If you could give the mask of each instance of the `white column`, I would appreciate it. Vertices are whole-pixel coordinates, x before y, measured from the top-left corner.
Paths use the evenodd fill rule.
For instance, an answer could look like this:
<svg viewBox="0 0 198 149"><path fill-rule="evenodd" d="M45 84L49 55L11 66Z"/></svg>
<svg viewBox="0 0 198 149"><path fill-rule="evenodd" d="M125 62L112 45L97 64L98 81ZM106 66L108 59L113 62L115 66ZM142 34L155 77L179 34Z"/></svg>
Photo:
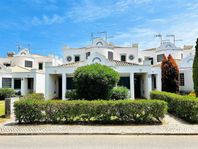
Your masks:
<svg viewBox="0 0 198 149"><path fill-rule="evenodd" d="M23 79L22 77L21 82L21 95L24 96L25 94L25 85L26 87L25 82L26 82L24 77Z"/></svg>
<svg viewBox="0 0 198 149"><path fill-rule="evenodd" d="M11 88L14 89L14 78L11 78Z"/></svg>
<svg viewBox="0 0 198 149"><path fill-rule="evenodd" d="M161 78L161 74L157 74L156 77L156 89L160 91L162 90L162 85Z"/></svg>
<svg viewBox="0 0 198 149"><path fill-rule="evenodd" d="M62 75L62 100L63 100L67 99L65 98L66 88L66 74L64 72Z"/></svg>
<svg viewBox="0 0 198 149"><path fill-rule="evenodd" d="M0 88L2 88L2 77L0 77Z"/></svg>
<svg viewBox="0 0 198 149"><path fill-rule="evenodd" d="M34 78L33 76L33 92L37 93L37 85L40 85L38 84L37 84L37 80L36 80L37 78L36 74Z"/></svg>
<svg viewBox="0 0 198 149"><path fill-rule="evenodd" d="M54 84L52 76L50 74L46 73L45 76L45 99L52 99L54 96L53 97L54 93L53 88Z"/></svg>
<svg viewBox="0 0 198 149"><path fill-rule="evenodd" d="M130 73L130 93L131 99L135 99L134 86L134 73Z"/></svg>
<svg viewBox="0 0 198 149"><path fill-rule="evenodd" d="M146 86L147 84L146 94L146 98L149 99L150 97L150 93L152 90L152 75L147 73L146 77L147 81L147 82Z"/></svg>

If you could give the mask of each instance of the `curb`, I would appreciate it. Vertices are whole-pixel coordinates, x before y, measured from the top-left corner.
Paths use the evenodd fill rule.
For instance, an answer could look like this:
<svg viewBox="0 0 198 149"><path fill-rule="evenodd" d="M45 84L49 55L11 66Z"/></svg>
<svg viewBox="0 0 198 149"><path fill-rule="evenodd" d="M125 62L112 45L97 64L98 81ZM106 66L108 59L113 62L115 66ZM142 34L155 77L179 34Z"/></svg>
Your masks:
<svg viewBox="0 0 198 149"><path fill-rule="evenodd" d="M141 136L148 135L157 135L172 136L185 136L198 135L198 133L0 133L0 136L18 136L29 135L27 136L36 135L34 136L41 135L124 135L122 136L127 135L143 135Z"/></svg>

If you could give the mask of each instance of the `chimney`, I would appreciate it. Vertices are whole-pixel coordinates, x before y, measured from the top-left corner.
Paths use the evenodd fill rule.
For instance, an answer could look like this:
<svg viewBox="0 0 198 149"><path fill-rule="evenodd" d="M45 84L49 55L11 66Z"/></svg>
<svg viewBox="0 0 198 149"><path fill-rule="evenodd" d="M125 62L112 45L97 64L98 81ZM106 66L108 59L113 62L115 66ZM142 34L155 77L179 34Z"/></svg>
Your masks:
<svg viewBox="0 0 198 149"><path fill-rule="evenodd" d="M138 48L138 44L132 44L132 48Z"/></svg>
<svg viewBox="0 0 198 149"><path fill-rule="evenodd" d="M7 55L9 58L13 57L14 56L14 52L8 52Z"/></svg>

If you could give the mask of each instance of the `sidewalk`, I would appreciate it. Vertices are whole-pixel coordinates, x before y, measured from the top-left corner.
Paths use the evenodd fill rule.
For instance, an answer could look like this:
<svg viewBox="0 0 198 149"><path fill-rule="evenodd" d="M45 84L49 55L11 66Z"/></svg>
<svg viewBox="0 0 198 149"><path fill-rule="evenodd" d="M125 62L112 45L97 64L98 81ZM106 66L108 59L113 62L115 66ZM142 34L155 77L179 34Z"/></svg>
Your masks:
<svg viewBox="0 0 198 149"><path fill-rule="evenodd" d="M163 125L111 125L113 126L107 125L93 125L95 126L87 125L17 125L12 120L5 123L0 124L0 135L198 135L198 125L194 125L188 124L170 115L166 115L165 119L163 120L165 121Z"/></svg>

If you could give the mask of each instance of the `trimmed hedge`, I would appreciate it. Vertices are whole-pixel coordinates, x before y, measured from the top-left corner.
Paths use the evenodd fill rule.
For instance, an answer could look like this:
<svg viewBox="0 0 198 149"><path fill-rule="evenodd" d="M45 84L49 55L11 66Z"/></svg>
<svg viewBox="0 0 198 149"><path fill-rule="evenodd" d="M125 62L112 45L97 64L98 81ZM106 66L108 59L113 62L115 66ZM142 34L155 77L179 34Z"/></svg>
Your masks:
<svg viewBox="0 0 198 149"><path fill-rule="evenodd" d="M74 74L74 80L76 92L79 98L82 99L90 100L101 99L109 99L111 95L111 91L116 84L119 80L120 77L118 72L111 68L107 66L96 63L94 64L88 65L80 67L77 68Z"/></svg>
<svg viewBox="0 0 198 149"><path fill-rule="evenodd" d="M28 94L23 97L22 98L22 99L35 100L44 100L45 98L44 99L44 94L40 93L30 93Z"/></svg>
<svg viewBox="0 0 198 149"><path fill-rule="evenodd" d="M129 90L125 87L119 86L118 87L114 87L112 90L111 97L111 99L118 100L123 100L128 98L128 94Z"/></svg>
<svg viewBox="0 0 198 149"><path fill-rule="evenodd" d="M0 100L4 100L5 98L9 98L15 96L15 90L11 88L0 88Z"/></svg>
<svg viewBox="0 0 198 149"><path fill-rule="evenodd" d="M168 111L173 114L180 118L181 118L191 123L198 123L198 99L194 97L190 96L184 96L172 93L156 91L152 91L150 95L151 99L157 99L165 101L168 103Z"/></svg>
<svg viewBox="0 0 198 149"><path fill-rule="evenodd" d="M49 100L51 101L33 100L21 100L14 103L16 119L19 123L77 123L81 122L90 123L111 123L115 122L128 123L148 123L161 122L161 120L164 116L167 111L167 106L166 102L154 100L141 100L137 101L127 100L108 101L102 100L88 101L84 100L62 101L57 101Z"/></svg>

